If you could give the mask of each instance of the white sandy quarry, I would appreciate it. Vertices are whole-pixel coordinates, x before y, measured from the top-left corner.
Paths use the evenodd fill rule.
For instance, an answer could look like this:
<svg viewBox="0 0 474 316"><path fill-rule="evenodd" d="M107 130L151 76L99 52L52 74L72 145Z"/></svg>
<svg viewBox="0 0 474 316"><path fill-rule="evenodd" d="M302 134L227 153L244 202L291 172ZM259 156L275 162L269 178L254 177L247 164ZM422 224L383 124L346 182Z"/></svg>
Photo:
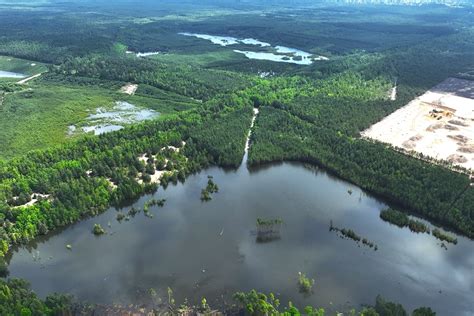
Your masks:
<svg viewBox="0 0 474 316"><path fill-rule="evenodd" d="M120 89L121 92L130 95L134 95L138 88L138 85L136 84L128 84L124 86Z"/></svg>
<svg viewBox="0 0 474 316"><path fill-rule="evenodd" d="M455 165L474 170L474 81L449 78L448 79L385 118L362 133L364 137L390 144L408 151L413 151L440 160L446 160Z"/></svg>

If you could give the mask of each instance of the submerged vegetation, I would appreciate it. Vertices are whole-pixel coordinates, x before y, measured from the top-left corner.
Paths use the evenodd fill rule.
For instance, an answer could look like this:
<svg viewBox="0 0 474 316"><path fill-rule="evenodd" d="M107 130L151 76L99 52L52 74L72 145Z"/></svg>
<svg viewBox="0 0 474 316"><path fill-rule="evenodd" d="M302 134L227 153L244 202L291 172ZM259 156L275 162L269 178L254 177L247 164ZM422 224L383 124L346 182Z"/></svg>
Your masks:
<svg viewBox="0 0 474 316"><path fill-rule="evenodd" d="M402 228L407 226L412 232L419 233L429 233L430 231L426 224L423 223L418 220L411 219L408 215L399 211L389 208L380 212L380 218L386 221L398 226Z"/></svg>
<svg viewBox="0 0 474 316"><path fill-rule="evenodd" d="M457 244L457 238L451 236L445 233L438 229L433 229L432 231L432 235L439 239L439 240L449 242L447 243Z"/></svg>
<svg viewBox="0 0 474 316"><path fill-rule="evenodd" d="M161 207L163 207L166 201L166 199L158 199L160 200L155 199L151 199L151 200L145 202L143 209L145 216L150 217L148 218L153 218L153 216L149 211L150 207L156 206Z"/></svg>
<svg viewBox="0 0 474 316"><path fill-rule="evenodd" d="M342 229L335 226L333 224L332 219L330 222L329 232L334 231L339 234L341 238L346 238L354 240L358 245L362 240L362 244L374 249L374 251L378 251L378 246L374 243L365 238L363 238L357 234L351 229L343 228Z"/></svg>
<svg viewBox="0 0 474 316"><path fill-rule="evenodd" d="M92 229L93 234L97 236L102 235L106 233L105 229L99 224L94 224L93 231Z"/></svg>
<svg viewBox="0 0 474 316"><path fill-rule="evenodd" d="M398 226L402 228L405 227L409 227L410 230L417 233L430 233L435 237L441 241L445 241L457 245L457 238L451 236L441 231L440 229L436 228L430 231L427 225L417 220L414 220L404 213L393 209L387 209L381 211L380 216L383 220L389 222ZM446 248L447 245L441 244L442 248Z"/></svg>
<svg viewBox="0 0 474 316"><path fill-rule="evenodd" d="M26 281L15 279L0 280L0 315L30 315L47 316L79 314L84 315L100 314L105 311L101 305L85 304L78 302L70 295L53 294L48 296L43 300L37 297L35 293L30 290L29 285ZM254 290L247 292L238 292L233 295L234 300L238 305L235 309L222 311L227 315L250 315L260 316L267 315L284 316L297 315L320 316L328 315L323 308L308 306L300 310L290 302L286 306L282 307L278 298L272 293L266 295ZM168 305L164 308L147 308L149 315L182 315L184 311L193 316L196 312L205 314L219 311L211 309L205 298L201 299L201 304L196 307L191 307L185 304L176 309L172 290L168 287ZM348 312L348 315L367 316L375 316L408 315L404 308L399 304L387 301L378 295L374 306L365 308L358 312L354 309ZM413 316L433 316L437 315L430 308L422 307L413 311ZM118 309L114 306L106 306L107 312L128 313L138 313L146 309L142 307L135 310L131 309L127 311ZM153 300L157 300L157 293L152 288L149 293Z"/></svg>
<svg viewBox="0 0 474 316"><path fill-rule="evenodd" d="M241 292L234 294L234 298L246 313L246 315L256 316L267 315L284 316L297 315L320 316L328 315L324 309L308 306L301 310L288 301L288 305L282 308L280 300L272 293L267 295L252 289L249 293ZM366 307L359 311L353 309L347 312L347 315L360 316L408 316L408 314L402 305L384 300L381 296L377 296L374 307ZM429 308L425 307L421 307L414 310L412 316L432 316L437 315Z"/></svg>
<svg viewBox="0 0 474 316"><path fill-rule="evenodd" d="M302 293L309 294L312 292L315 281L314 279L311 279L307 277L304 273L298 272L298 283L299 291Z"/></svg>
<svg viewBox="0 0 474 316"><path fill-rule="evenodd" d="M212 200L212 194L217 193L219 190L218 186L214 183L213 178L212 176L208 176L208 180L206 188L202 189L201 194L201 201L208 201Z"/></svg>
<svg viewBox="0 0 474 316"><path fill-rule="evenodd" d="M278 218L276 219L267 219L257 218L256 222L257 232L257 236L256 238L257 242L268 242L280 239L281 237L280 233L282 224L283 224L283 220Z"/></svg>

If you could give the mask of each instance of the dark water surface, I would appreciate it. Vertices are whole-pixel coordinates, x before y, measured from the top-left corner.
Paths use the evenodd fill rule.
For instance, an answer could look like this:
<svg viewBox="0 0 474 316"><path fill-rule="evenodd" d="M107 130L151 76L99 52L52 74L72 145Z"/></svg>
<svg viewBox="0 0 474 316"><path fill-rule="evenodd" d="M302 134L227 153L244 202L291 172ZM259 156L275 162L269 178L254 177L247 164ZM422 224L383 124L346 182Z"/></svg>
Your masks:
<svg viewBox="0 0 474 316"><path fill-rule="evenodd" d="M24 278L30 281L33 289L43 296L53 292L68 292L91 302L140 302L146 298L148 289L153 288L161 295L166 296L166 288L171 286L179 303L186 297L196 304L204 295L211 304L228 300L232 292L254 288L266 292L272 291L279 294L282 301L290 300L300 306L310 304L324 307L331 311L373 303L377 294L401 303L410 309L419 306L430 306L441 315L474 315L474 242L458 236L458 245L448 245L448 250L441 248L438 240L427 234L416 234L379 220L379 212L386 206L381 202L365 194L357 187L334 178L324 172L308 169L302 165L286 163L250 172L244 167L233 173L217 168L211 168L188 178L186 183L159 190L153 197L168 199L164 208L151 207L154 218L146 218L142 212L127 222L117 223L115 210L111 209L98 217L83 221L61 232L15 252L10 263L11 276ZM281 217L284 221L280 240L269 243L257 243L254 233L256 217L274 218ZM328 229L331 219L336 226L349 228L378 245L378 251L358 245L353 241L342 239ZM212 175L220 190L208 204L200 202L200 190L206 186L207 175ZM315 279L314 293L308 296L298 293L297 275L300 271ZM99 223L110 233L96 238L91 232L94 223ZM144 196L134 206L141 207L152 196ZM66 249L67 244L72 244L72 251Z"/></svg>

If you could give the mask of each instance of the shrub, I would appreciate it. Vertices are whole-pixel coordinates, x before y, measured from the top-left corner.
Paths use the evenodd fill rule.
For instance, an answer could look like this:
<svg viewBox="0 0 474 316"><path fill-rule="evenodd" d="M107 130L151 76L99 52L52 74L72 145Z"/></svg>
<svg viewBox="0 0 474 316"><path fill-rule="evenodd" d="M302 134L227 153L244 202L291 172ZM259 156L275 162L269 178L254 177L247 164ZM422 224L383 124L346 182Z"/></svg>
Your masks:
<svg viewBox="0 0 474 316"><path fill-rule="evenodd" d="M300 292L305 293L311 293L312 291L313 286L315 282L315 280L313 279L309 279L304 273L298 272L298 284Z"/></svg>
<svg viewBox="0 0 474 316"><path fill-rule="evenodd" d="M94 235L101 235L105 234L106 231L104 230L100 224L95 224L93 228L93 231Z"/></svg>

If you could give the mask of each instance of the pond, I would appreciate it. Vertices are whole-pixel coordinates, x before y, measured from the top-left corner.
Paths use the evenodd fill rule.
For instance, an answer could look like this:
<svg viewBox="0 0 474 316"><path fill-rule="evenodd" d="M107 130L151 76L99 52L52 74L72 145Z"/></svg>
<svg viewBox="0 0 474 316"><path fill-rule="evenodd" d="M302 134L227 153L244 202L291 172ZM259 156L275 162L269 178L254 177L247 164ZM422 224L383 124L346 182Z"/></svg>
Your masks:
<svg viewBox="0 0 474 316"><path fill-rule="evenodd" d="M5 71L0 70L0 78L15 78L19 79L27 77L26 76L26 75L18 73L13 72Z"/></svg>
<svg viewBox="0 0 474 316"><path fill-rule="evenodd" d="M284 302L290 300L299 306L310 304L324 307L329 311L343 310L349 307L373 303L378 294L409 307L430 306L441 315L473 315L474 241L458 236L458 245L448 245L447 250L440 247L440 242L428 234L417 234L382 221L378 214L386 205L353 185L335 178L323 171L300 164L284 163L249 171L245 165L234 171L211 168L189 177L185 183L158 190L154 195L145 196L133 205L139 208L152 197L167 199L166 206L149 208L154 218L149 218L140 213L129 221L117 222L114 208L97 217L86 220L14 251L9 267L12 277L26 278L41 296L54 292L68 292L91 302L139 303L145 301L151 287L162 297L166 297L167 286L171 287L179 304L186 298L195 304L204 296L214 307L229 301L234 291L255 289L267 292L274 291ZM258 217L267 219L280 218L283 222L278 240L261 244L255 240L256 221ZM335 226L349 228L378 245L378 251L343 238L328 230L331 221ZM313 295L298 294L297 279L298 271L316 280ZM201 202L200 195L210 174L219 189L210 202ZM96 238L91 232L95 223L101 224L109 233ZM65 249L69 243L73 250Z"/></svg>
<svg viewBox="0 0 474 316"><path fill-rule="evenodd" d="M94 133L94 135L98 135L122 129L126 125L156 118L161 114L151 109L144 108L140 108L134 105L124 101L117 101L112 108L107 108L103 107L96 109L94 114L90 114L87 118L86 122L82 124L80 129L75 125L68 126L68 135L71 136L77 133L77 132Z"/></svg>
<svg viewBox="0 0 474 316"><path fill-rule="evenodd" d="M298 49L281 46L277 46L273 47L270 43L263 42L259 40L251 38L240 39L238 38L226 36L219 36L203 34L183 32L178 34L185 36L195 37L201 39L207 40L216 45L225 46L223 47L234 45L245 45L249 47L258 46L261 48L266 48L264 51L246 50L245 51L236 49L232 51L236 53L245 55L247 58L257 60L266 60L276 62L282 62L303 65L310 65L317 60L328 60L328 58L323 56L315 56L312 54Z"/></svg>

